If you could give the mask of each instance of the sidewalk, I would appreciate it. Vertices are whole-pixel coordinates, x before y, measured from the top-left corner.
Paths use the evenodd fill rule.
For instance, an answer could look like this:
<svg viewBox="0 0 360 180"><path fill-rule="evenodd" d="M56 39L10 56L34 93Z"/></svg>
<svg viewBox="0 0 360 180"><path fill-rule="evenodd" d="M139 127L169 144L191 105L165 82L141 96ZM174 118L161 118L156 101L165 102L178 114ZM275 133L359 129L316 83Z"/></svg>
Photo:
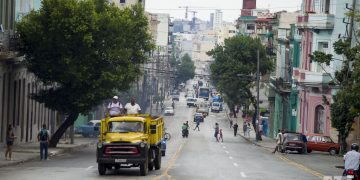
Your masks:
<svg viewBox="0 0 360 180"><path fill-rule="evenodd" d="M0 152L0 168L3 167L15 165L25 162L31 161L34 160L39 160L40 158L40 154L39 143L37 142L29 142L31 143L26 143L15 145L13 147L13 151L12 155L13 159L12 161L8 160L6 160L4 155L5 153L5 145L1 147ZM96 143L98 139L86 138L79 137L75 137L74 141L76 142L74 144L70 144L70 139L67 139L67 141L62 140L61 139L56 148L49 148L48 152L50 158L57 155L73 151L84 148Z"/></svg>

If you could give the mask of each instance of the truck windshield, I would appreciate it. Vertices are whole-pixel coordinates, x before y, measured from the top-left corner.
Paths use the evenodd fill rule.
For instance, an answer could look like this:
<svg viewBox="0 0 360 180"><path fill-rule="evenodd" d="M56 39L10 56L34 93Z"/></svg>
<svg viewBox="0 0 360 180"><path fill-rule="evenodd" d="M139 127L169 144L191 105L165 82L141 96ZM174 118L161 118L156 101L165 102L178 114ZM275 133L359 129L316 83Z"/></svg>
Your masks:
<svg viewBox="0 0 360 180"><path fill-rule="evenodd" d="M108 132L117 133L137 132L144 132L144 124L142 122L130 121L123 121L119 122L109 122L108 125Z"/></svg>

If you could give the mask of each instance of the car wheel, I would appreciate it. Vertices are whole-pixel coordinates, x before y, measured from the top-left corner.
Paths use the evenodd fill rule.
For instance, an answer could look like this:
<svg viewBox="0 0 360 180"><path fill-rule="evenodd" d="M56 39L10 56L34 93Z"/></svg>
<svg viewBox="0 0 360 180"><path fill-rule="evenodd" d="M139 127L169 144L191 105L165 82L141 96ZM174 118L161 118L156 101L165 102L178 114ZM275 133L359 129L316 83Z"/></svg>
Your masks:
<svg viewBox="0 0 360 180"><path fill-rule="evenodd" d="M308 149L307 152L307 153L311 153L313 151Z"/></svg>
<svg viewBox="0 0 360 180"><path fill-rule="evenodd" d="M329 151L330 156L331 155L335 155L337 153L335 148L330 148Z"/></svg>

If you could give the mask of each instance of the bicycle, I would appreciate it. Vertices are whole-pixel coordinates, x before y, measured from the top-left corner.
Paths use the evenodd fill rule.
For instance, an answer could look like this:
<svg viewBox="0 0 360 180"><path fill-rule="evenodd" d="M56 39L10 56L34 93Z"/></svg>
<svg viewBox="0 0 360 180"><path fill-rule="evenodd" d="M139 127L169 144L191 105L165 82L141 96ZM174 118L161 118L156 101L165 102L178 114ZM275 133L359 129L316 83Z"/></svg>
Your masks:
<svg viewBox="0 0 360 180"><path fill-rule="evenodd" d="M164 139L169 140L171 139L171 137L170 133L166 132L166 128L163 130L165 131L164 135Z"/></svg>

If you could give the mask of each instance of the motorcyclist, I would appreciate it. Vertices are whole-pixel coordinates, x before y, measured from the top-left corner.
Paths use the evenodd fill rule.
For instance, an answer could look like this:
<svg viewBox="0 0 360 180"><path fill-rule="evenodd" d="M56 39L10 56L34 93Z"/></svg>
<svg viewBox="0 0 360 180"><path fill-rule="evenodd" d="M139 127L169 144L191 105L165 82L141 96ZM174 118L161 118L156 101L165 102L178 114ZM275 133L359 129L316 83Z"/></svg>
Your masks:
<svg viewBox="0 0 360 180"><path fill-rule="evenodd" d="M345 166L344 175L346 175L347 170L354 170L354 171L357 175L359 178L359 173L360 157L360 153L358 152L359 148L359 145L357 143L353 143L352 145L351 143L351 150L347 152L344 156Z"/></svg>
<svg viewBox="0 0 360 180"><path fill-rule="evenodd" d="M175 108L175 103L176 102L172 101L172 106L174 110Z"/></svg>
<svg viewBox="0 0 360 180"><path fill-rule="evenodd" d="M182 135L183 137L187 137L188 135L188 125L185 123L183 123L182 128Z"/></svg>

